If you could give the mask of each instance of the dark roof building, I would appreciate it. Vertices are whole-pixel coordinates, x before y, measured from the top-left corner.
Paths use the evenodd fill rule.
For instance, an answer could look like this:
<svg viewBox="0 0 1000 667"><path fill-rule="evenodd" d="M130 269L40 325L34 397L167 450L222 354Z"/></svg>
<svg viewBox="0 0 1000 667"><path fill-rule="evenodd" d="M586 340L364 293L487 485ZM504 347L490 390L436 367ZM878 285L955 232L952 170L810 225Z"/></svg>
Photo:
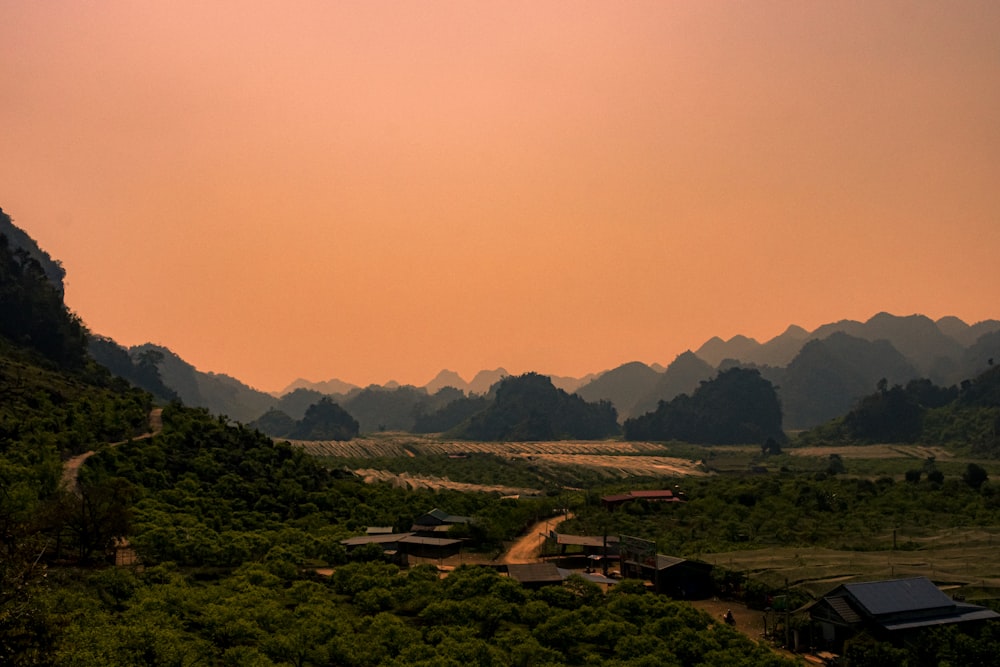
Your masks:
<svg viewBox="0 0 1000 667"><path fill-rule="evenodd" d="M531 588L539 588L546 585L561 584L563 580L563 576L554 563L544 562L545 563L507 564L508 575L526 587Z"/></svg>
<svg viewBox="0 0 1000 667"><path fill-rule="evenodd" d="M472 521L470 517L452 515L442 510L436 508L417 518L411 528L411 531L422 535L433 536L439 536L448 532L452 526L469 524Z"/></svg>
<svg viewBox="0 0 1000 667"><path fill-rule="evenodd" d="M621 505L630 502L638 500L645 500L648 502L683 502L683 498L670 489L664 489L662 490L633 490L626 493L602 496L601 501L605 509L612 510Z"/></svg>
<svg viewBox="0 0 1000 667"><path fill-rule="evenodd" d="M676 599L702 599L712 596L714 589L714 583L712 579L712 565L708 563L660 554L655 554L655 558L650 560L639 560L630 558L622 562L622 576L650 580L658 593L665 594Z"/></svg>
<svg viewBox="0 0 1000 667"><path fill-rule="evenodd" d="M470 523L471 518L457 515L452 515L442 510L436 508L415 519L415 524L422 526L432 526Z"/></svg>
<svg viewBox="0 0 1000 667"><path fill-rule="evenodd" d="M844 642L862 632L867 632L880 641L889 641L899 646L908 644L927 628L950 624L978 623L1000 618L999 614L987 608L953 600L925 577L845 584L831 591L828 595L804 608L821 633L822 642L832 650L842 650Z"/></svg>

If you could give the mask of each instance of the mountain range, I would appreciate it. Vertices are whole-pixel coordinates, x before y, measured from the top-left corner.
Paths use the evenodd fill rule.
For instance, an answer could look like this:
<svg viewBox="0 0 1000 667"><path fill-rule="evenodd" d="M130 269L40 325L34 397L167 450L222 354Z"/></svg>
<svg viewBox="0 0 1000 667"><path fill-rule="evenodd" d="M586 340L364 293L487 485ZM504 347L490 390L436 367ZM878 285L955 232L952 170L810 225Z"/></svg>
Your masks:
<svg viewBox="0 0 1000 667"><path fill-rule="evenodd" d="M636 361L579 378L551 377L554 386L589 401L608 400L615 406L621 420L654 411L660 401L669 401L682 393L689 394L722 369L737 366L758 368L777 388L783 406L786 429L808 428L845 413L862 397L871 392L882 378L894 385L925 376L940 385L956 384L981 372L992 358L1000 358L1000 321L989 320L970 325L953 316L934 321L922 315L898 316L881 312L864 322L844 320L823 325L811 332L794 325L764 344L745 336L709 339L698 350L681 353L666 368ZM164 347L147 344L126 350L134 360L153 351L163 356L158 363L163 382L185 402L246 423L275 408L299 420L308 407L327 395L346 407L353 403L363 431L377 428L406 429L418 404L424 409L440 403L445 389L467 395L484 395L509 373L503 368L479 371L470 382L446 368L421 388L392 384L363 388L335 379L319 383L298 379L277 396L259 391L227 375L201 372Z"/></svg>

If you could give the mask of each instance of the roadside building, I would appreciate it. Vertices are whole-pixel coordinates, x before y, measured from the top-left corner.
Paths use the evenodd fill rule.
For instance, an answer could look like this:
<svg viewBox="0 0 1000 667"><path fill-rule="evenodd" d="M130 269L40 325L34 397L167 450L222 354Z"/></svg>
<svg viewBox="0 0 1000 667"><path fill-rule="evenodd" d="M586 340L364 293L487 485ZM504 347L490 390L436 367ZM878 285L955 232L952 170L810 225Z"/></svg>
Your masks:
<svg viewBox="0 0 1000 667"><path fill-rule="evenodd" d="M527 588L538 589L544 586L562 584L563 576L554 563L545 562L541 563L517 564L507 564L508 575Z"/></svg>
<svg viewBox="0 0 1000 667"><path fill-rule="evenodd" d="M602 496L601 501L604 508L611 511L622 505L640 500L648 502L656 502L677 503L684 502L683 495L669 489L663 489L661 490L633 490L625 493Z"/></svg>
<svg viewBox="0 0 1000 667"><path fill-rule="evenodd" d="M1000 619L1000 614L984 607L953 600L925 576L902 579L842 584L827 595L799 610L808 614L815 630L813 642L835 652L842 652L845 643L864 633L880 641L887 641L901 647L910 644L930 628L958 623L966 627Z"/></svg>
<svg viewBox="0 0 1000 667"><path fill-rule="evenodd" d="M436 508L417 518L411 528L411 532L421 536L432 537L440 537L444 534L447 534L455 525L465 525L471 523L471 518L463 516L453 515Z"/></svg>

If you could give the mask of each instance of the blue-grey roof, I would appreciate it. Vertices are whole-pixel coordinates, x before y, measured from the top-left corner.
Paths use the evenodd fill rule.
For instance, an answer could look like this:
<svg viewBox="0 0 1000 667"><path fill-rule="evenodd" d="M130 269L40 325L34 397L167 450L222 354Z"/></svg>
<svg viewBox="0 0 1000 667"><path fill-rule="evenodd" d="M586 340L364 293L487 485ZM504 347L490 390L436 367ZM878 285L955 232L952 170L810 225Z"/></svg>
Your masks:
<svg viewBox="0 0 1000 667"><path fill-rule="evenodd" d="M928 618L906 619L890 621L883 624L886 629L892 631L914 629L914 628L964 622L992 620L1000 618L1000 614L988 608L964 603L956 603L955 607L947 613L940 615L933 615Z"/></svg>
<svg viewBox="0 0 1000 667"><path fill-rule="evenodd" d="M954 607L954 602L926 577L845 584L844 589L872 616L890 615L907 612L924 611Z"/></svg>

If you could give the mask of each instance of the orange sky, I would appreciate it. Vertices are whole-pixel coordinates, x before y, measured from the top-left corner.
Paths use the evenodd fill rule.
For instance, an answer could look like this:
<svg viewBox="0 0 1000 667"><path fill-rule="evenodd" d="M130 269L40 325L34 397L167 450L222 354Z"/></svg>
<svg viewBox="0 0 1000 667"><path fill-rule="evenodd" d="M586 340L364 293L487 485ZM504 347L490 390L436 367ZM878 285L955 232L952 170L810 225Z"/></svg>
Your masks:
<svg viewBox="0 0 1000 667"><path fill-rule="evenodd" d="M1000 2L891 1L799 2L221 2L0 2L0 205L68 270L67 302L93 330L129 345L150 341L166 345L202 370L226 373L269 391L298 378L424 384L444 367L470 377L483 367L578 376L633 360L663 363L714 335L771 338L793 322L809 328L841 318L865 319L880 311L958 316L969 322L1000 317Z"/></svg>

